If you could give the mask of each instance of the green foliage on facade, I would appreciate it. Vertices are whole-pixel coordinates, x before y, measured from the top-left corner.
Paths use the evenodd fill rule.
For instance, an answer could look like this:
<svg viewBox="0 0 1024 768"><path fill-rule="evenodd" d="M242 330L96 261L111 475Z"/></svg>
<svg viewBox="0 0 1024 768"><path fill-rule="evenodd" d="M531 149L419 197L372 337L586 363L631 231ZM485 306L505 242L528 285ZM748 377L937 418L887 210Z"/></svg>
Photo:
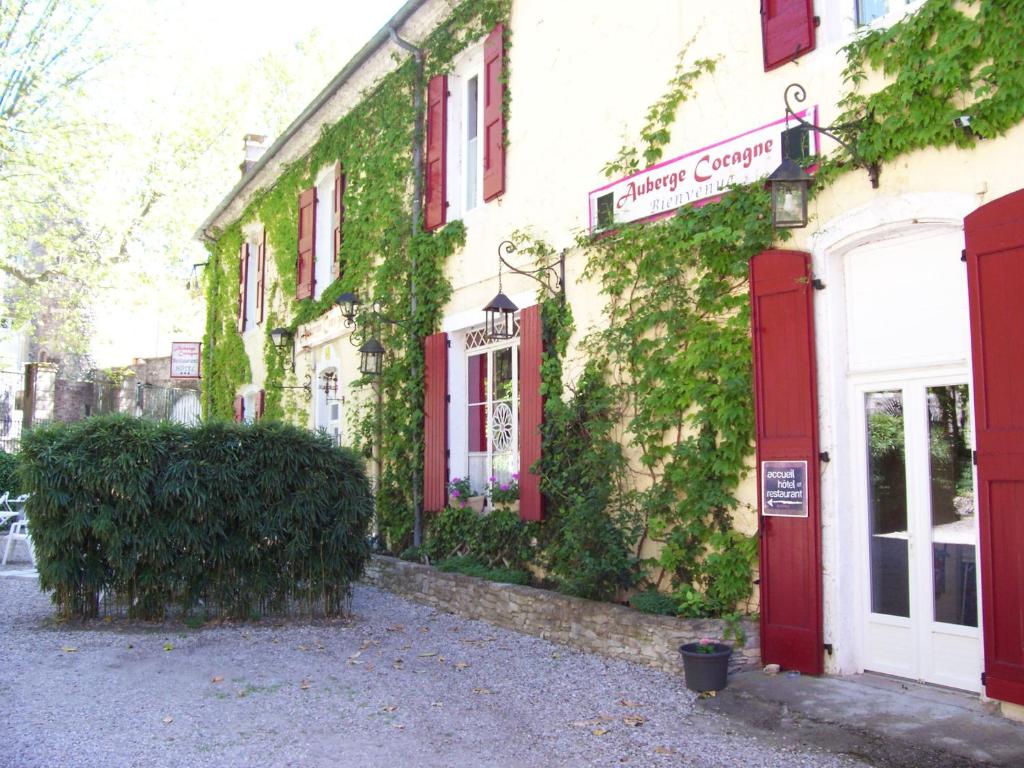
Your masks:
<svg viewBox="0 0 1024 768"><path fill-rule="evenodd" d="M973 147L979 138L995 138L1024 120L1024 5L1018 0L931 0L889 28L872 30L844 48L848 60L843 76L852 89L840 102L842 110L838 123L866 118L857 135L856 148L867 162L887 161L910 152L930 147ZM872 73L884 76L886 85L869 93L862 92ZM972 133L955 126L953 119L968 114Z"/></svg>
<svg viewBox="0 0 1024 768"><path fill-rule="evenodd" d="M352 581L359 577L369 556L367 530L373 511L372 495L362 460L351 450L332 446L327 438L278 422L247 425L213 422L197 427L150 422L116 414L42 427L25 434L22 445L22 478L31 496L28 507L42 586L65 616L94 617L101 607L125 610L132 617L157 620L174 608L185 614L197 610L239 618L276 613L341 613Z"/></svg>
<svg viewBox="0 0 1024 768"><path fill-rule="evenodd" d="M412 145L415 120L413 97L416 72L414 61L409 57L382 79L345 116L326 128L313 148L281 173L272 187L256 194L238 221L217 237L206 277L208 315L205 363L207 416L231 417L234 393L252 377L234 322L237 310L238 258L242 227L257 220L266 228L269 252L279 279L268 286L266 332L279 325L293 330L327 312L340 293L352 290L365 300L377 299L385 315L401 322L360 328L361 335L375 331L389 353L383 375L362 405L353 405L356 440L360 449L379 463L378 524L390 546L400 548L411 531L414 498L411 468L422 465L422 338L436 331L451 290L444 273L445 261L466 242L464 225L456 221L434 233L424 233L411 221ZM340 160L346 173L344 238L341 251L342 277L326 288L319 300L296 301L297 201L300 192L314 185L316 173ZM483 38L499 21L508 21L509 0L467 0L433 31L424 43L426 77L445 69L462 50ZM297 384L290 370L290 357L277 352L268 338L263 345L267 372L265 418L305 422L308 405L299 390L281 390ZM506 27L506 52L511 41Z"/></svg>

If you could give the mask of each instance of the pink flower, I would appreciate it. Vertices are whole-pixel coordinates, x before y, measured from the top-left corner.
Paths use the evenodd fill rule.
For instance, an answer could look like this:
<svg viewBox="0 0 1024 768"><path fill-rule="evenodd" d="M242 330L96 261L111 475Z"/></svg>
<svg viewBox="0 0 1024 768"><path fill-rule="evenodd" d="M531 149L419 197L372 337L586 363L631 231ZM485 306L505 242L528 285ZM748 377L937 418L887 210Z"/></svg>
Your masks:
<svg viewBox="0 0 1024 768"><path fill-rule="evenodd" d="M456 488L457 489L452 489L451 494L453 497L458 498L460 497L460 491Z"/></svg>
<svg viewBox="0 0 1024 768"><path fill-rule="evenodd" d="M500 486L500 490L504 491L508 491L510 486L506 483L502 483Z"/></svg>
<svg viewBox="0 0 1024 768"><path fill-rule="evenodd" d="M715 641L709 638L703 638L699 641L701 645L713 645Z"/></svg>
<svg viewBox="0 0 1024 768"><path fill-rule="evenodd" d="M514 481L518 481L519 477L519 473L514 473L512 474L512 478Z"/></svg>
<svg viewBox="0 0 1024 768"><path fill-rule="evenodd" d="M496 483L497 482L497 478L495 476L491 476L488 481L492 484Z"/></svg>

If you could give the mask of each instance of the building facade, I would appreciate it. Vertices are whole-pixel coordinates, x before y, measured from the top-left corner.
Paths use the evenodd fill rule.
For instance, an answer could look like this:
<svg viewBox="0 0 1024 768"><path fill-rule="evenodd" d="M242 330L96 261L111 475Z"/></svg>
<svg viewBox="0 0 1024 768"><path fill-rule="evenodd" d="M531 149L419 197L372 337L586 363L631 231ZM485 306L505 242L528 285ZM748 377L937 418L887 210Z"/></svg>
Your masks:
<svg viewBox="0 0 1024 768"><path fill-rule="evenodd" d="M1024 153L1019 58L1012 41L1024 26L1024 7L1017 3L880 0L772 0L761 5L725 0L712 11L659 0L627 13L609 0L554 3L410 0L255 164L204 223L200 234L210 245L204 403L209 414L292 418L368 451L384 484L390 474L412 507L443 508L451 478L467 478L474 493L518 475L523 518L542 519L544 501L533 468L542 451L544 326L540 304L562 291L576 322L563 362L568 384L584 370L593 338L621 306L594 254L630 227L662 232L693 210L712 222L789 156L822 156L807 227L780 232L746 256L749 243L735 245L749 271L732 288L752 318L747 362L754 389L754 449L735 488L731 527L758 538L763 660L811 673L871 670L985 694L1011 707L1024 704L1024 512L1020 511L1023 371L1017 371L1024 316L1016 299L1024 285L1024 189L1014 160ZM412 432L384 418L356 419L398 392L409 392ZM801 120L825 128L854 114L861 120L843 134L848 149L811 130L804 150L788 131ZM487 332L483 308L500 292L518 308L506 338ZM360 373L360 351L372 337L388 349L380 380ZM362 301L354 322L336 298L354 292ZM270 338L276 327L286 331L283 352ZM771 214L748 213L760 233ZM629 457L644 464L626 429ZM909 71L932 90L918 94ZM417 446L387 447L413 436Z"/></svg>

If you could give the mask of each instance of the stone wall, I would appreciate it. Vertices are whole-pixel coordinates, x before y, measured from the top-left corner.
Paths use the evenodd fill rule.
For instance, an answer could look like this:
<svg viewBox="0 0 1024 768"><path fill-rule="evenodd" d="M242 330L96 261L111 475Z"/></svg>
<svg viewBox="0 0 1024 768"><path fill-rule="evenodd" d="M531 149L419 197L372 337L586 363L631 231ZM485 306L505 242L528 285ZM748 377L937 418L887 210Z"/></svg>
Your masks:
<svg viewBox="0 0 1024 768"><path fill-rule="evenodd" d="M506 584L499 584L458 574L441 572L431 567L381 556L374 556L363 579L366 583L430 606L591 652L640 663L674 673L683 673L678 645L707 637L721 639L726 628L722 619L684 619L646 614L624 606L580 599L545 590ZM756 622L744 620L741 625L746 634L746 643L742 648L736 647L731 662L733 666L760 665L759 636Z"/></svg>

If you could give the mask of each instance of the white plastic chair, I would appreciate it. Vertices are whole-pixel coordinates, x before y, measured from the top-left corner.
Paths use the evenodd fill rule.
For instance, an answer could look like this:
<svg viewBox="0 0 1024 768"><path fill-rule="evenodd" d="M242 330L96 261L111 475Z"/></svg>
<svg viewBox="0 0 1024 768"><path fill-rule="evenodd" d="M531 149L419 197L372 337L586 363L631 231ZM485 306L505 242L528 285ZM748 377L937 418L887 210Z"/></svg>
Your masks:
<svg viewBox="0 0 1024 768"><path fill-rule="evenodd" d="M18 518L11 525L7 535L7 542L3 558L0 562L0 567L6 565L14 545L15 541L25 541L28 548L30 560L34 566L36 561L34 548L29 531L27 518L24 513L24 507L29 495L24 494L12 500L8 498L10 494L4 494L2 498L3 502L0 507L6 507L5 512L9 511Z"/></svg>

